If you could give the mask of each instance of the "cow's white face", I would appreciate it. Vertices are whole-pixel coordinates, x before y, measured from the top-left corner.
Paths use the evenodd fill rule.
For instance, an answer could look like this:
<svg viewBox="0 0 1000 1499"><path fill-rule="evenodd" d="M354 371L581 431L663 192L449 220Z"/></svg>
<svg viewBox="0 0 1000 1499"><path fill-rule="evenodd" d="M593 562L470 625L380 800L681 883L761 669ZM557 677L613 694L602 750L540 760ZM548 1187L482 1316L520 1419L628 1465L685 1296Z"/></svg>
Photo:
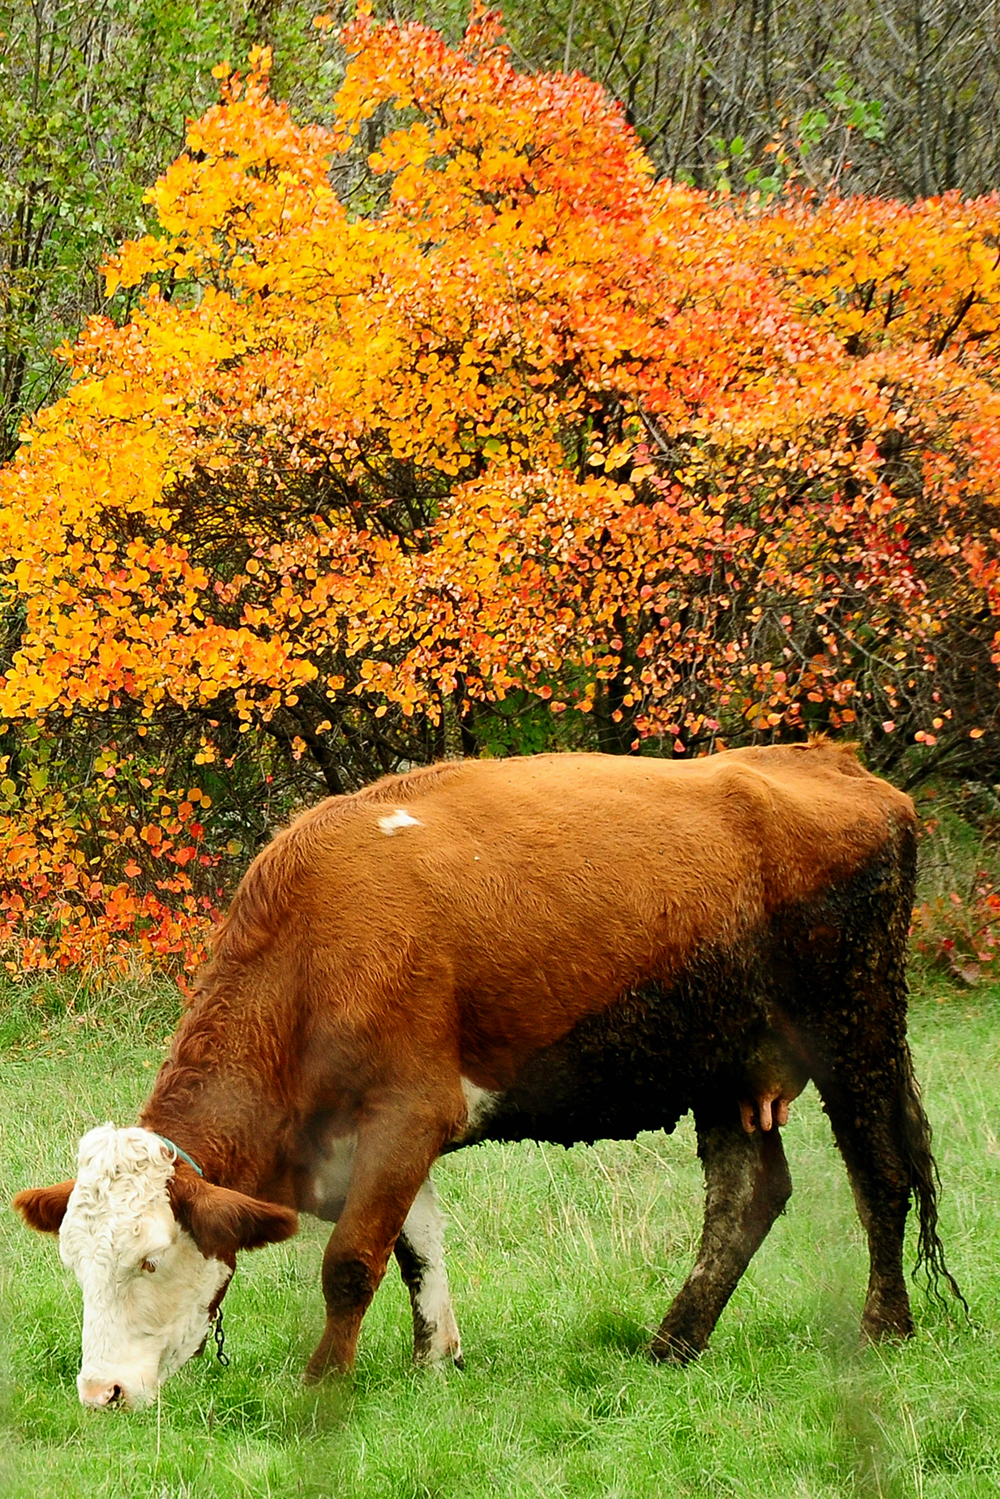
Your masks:
<svg viewBox="0 0 1000 1499"><path fill-rule="evenodd" d="M202 1348L211 1328L210 1310L217 1304L233 1271L236 1251L287 1238L296 1228L295 1212L202 1181L189 1172L177 1179L172 1152L158 1135L141 1128L117 1129L111 1123L90 1131L80 1143L77 1180L56 1187L20 1193L14 1204L33 1227L58 1233L61 1259L73 1271L82 1288L84 1307L81 1369L77 1381L81 1402L96 1408L118 1403L137 1408L155 1399L162 1382Z"/></svg>
<svg viewBox="0 0 1000 1499"><path fill-rule="evenodd" d="M141 1128L117 1129L108 1124L88 1133L80 1143L77 1177L59 1233L60 1256L82 1286L84 1309L81 1369L77 1381L81 1402L98 1407L118 1399L133 1408L154 1399L161 1383L199 1350L210 1331L209 1308L232 1273L230 1265L202 1254L192 1237L177 1221L166 1189L175 1167L169 1150L157 1136Z"/></svg>

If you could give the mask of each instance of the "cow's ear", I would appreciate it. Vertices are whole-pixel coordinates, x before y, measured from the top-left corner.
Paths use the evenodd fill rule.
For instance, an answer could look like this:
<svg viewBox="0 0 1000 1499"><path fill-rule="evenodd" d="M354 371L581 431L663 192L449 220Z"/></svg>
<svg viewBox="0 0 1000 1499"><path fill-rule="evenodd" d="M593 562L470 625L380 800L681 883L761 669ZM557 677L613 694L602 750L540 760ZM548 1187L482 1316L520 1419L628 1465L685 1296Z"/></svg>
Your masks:
<svg viewBox="0 0 1000 1499"><path fill-rule="evenodd" d="M41 1232L58 1233L64 1217L69 1197L75 1185L73 1179L52 1186L38 1189L27 1189L17 1194L12 1203L12 1207L21 1214L28 1225Z"/></svg>
<svg viewBox="0 0 1000 1499"><path fill-rule="evenodd" d="M238 1250L262 1247L291 1237L297 1231L298 1219L294 1210L206 1182L186 1172L169 1180L168 1190L177 1220L192 1236L203 1255L230 1262Z"/></svg>

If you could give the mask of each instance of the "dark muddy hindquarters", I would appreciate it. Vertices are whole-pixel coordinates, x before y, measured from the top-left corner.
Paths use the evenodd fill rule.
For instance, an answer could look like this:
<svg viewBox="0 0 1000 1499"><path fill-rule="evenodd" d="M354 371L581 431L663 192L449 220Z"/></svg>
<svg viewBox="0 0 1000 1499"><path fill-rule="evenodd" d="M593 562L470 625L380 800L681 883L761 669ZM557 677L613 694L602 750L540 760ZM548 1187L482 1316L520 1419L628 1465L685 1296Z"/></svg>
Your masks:
<svg viewBox="0 0 1000 1499"><path fill-rule="evenodd" d="M812 900L774 914L766 931L729 950L703 948L675 987L635 989L531 1059L483 1122L481 1139L533 1139L567 1146L605 1138L632 1139L642 1130L673 1129L681 1116L693 1111L706 1184L706 1214L698 1261L654 1339L654 1354L684 1360L702 1351L739 1278L792 1193L779 1128L760 1128L755 1106L761 1100L777 1099L780 1119L811 1076L815 1080L847 1168L870 1246L871 1270L862 1326L869 1337L907 1336L913 1329L902 1265L903 1231L912 1193L920 1218L920 1255L935 1278L941 1276L960 1295L946 1268L937 1232L936 1172L930 1148L930 1132L913 1075L906 1035L905 955L915 870L915 841L907 827L874 858Z"/></svg>

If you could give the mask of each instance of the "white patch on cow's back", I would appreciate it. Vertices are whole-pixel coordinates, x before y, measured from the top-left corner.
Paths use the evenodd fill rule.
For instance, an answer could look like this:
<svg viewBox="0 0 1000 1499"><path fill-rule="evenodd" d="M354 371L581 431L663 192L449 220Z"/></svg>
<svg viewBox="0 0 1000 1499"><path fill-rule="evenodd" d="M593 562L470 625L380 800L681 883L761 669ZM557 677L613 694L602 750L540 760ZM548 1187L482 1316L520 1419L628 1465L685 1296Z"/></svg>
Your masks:
<svg viewBox="0 0 1000 1499"><path fill-rule="evenodd" d="M378 825L382 832L388 836L393 836L403 828L423 826L419 820L403 808L396 808L393 812L379 819Z"/></svg>
<svg viewBox="0 0 1000 1499"><path fill-rule="evenodd" d="M130 1406L140 1406L154 1399L161 1383L195 1353L209 1332L208 1308L230 1276L230 1267L201 1253L192 1237L178 1225L166 1190L174 1168L172 1153L157 1134L140 1128L117 1129L109 1123L89 1132L80 1143L77 1177L59 1233L60 1256L80 1282L84 1303L82 1361L77 1383L82 1402L93 1405L108 1404L116 1389Z"/></svg>
<svg viewBox="0 0 1000 1499"><path fill-rule="evenodd" d="M357 1134L351 1134L334 1138L328 1141L323 1154L317 1163L314 1185L316 1204L315 1212L317 1216L328 1221L336 1221L342 1212L353 1172L357 1143Z"/></svg>
<svg viewBox="0 0 1000 1499"><path fill-rule="evenodd" d="M467 1107L467 1118L465 1124L455 1137L455 1141L462 1141L475 1137L500 1100L500 1093L481 1088L463 1075L460 1080Z"/></svg>

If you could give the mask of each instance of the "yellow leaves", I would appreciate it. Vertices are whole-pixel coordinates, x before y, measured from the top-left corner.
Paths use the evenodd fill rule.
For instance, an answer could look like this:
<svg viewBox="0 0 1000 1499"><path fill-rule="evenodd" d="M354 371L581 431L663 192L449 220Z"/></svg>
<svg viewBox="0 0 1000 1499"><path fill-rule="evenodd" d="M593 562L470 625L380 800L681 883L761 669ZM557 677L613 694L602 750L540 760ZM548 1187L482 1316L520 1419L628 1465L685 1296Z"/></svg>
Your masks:
<svg viewBox="0 0 1000 1499"><path fill-rule="evenodd" d="M375 173L399 172L408 167L418 170L429 159L435 148L434 136L425 122L419 121L407 130L394 132L383 139L379 150L369 156L369 164Z"/></svg>
<svg viewBox="0 0 1000 1499"><path fill-rule="evenodd" d="M251 47L249 54L250 71L255 83L262 83L266 85L272 66L272 50L269 46L257 44Z"/></svg>
<svg viewBox="0 0 1000 1499"><path fill-rule="evenodd" d="M90 794L80 801L80 782L57 757L56 743L26 729L21 744L41 764L55 768L48 785L39 791L24 785L0 814L0 939L6 971L18 975L36 970L74 968L98 981L124 969L134 973L186 959L196 965L203 957L215 906L204 894L197 897L187 868L212 869L219 856L204 851L202 826L189 819L186 825L163 797L163 766L138 776L133 761L117 759L114 745L108 745L98 758L105 774L90 782ZM130 817L142 804L150 820ZM57 786L70 788L70 799Z"/></svg>
<svg viewBox="0 0 1000 1499"><path fill-rule="evenodd" d="M103 268L106 296L110 298L120 286L129 287L136 285L145 277L166 269L170 263L168 252L168 241L148 234L137 241L128 241L118 254L109 258Z"/></svg>
<svg viewBox="0 0 1000 1499"><path fill-rule="evenodd" d="M619 469L631 459L634 449L634 443L627 441L612 446L604 457L604 468L609 472Z"/></svg>
<svg viewBox="0 0 1000 1499"><path fill-rule="evenodd" d="M997 351L991 343L1000 328L1000 272L995 253L1000 211L994 198L963 204L955 194L938 200L905 204L863 199L835 200L807 207L792 202L761 219L757 234L761 253L810 317L823 324L856 354L925 340L934 358L955 347L977 357Z"/></svg>

